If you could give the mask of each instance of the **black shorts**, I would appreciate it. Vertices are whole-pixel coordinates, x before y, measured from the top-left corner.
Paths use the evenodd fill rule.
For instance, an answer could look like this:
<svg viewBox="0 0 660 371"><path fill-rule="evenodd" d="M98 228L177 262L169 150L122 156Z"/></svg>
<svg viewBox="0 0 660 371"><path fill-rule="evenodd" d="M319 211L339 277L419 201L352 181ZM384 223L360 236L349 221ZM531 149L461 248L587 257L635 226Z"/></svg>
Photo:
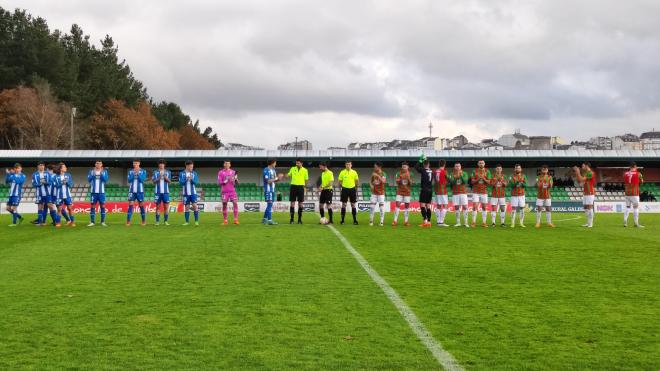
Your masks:
<svg viewBox="0 0 660 371"><path fill-rule="evenodd" d="M319 203L322 204L328 204L332 203L333 197L333 190L331 189L325 189L321 191L319 199Z"/></svg>
<svg viewBox="0 0 660 371"><path fill-rule="evenodd" d="M344 203L348 202L350 199L350 203L356 203L357 201L357 192L356 188L343 188L341 189L340 200L343 204Z"/></svg>
<svg viewBox="0 0 660 371"><path fill-rule="evenodd" d="M302 185L291 185L290 188L289 201L292 202L303 202L304 200L304 186Z"/></svg>
<svg viewBox="0 0 660 371"><path fill-rule="evenodd" d="M432 203L433 197L433 192L430 190L421 190L420 193L419 198L419 202L428 204Z"/></svg>

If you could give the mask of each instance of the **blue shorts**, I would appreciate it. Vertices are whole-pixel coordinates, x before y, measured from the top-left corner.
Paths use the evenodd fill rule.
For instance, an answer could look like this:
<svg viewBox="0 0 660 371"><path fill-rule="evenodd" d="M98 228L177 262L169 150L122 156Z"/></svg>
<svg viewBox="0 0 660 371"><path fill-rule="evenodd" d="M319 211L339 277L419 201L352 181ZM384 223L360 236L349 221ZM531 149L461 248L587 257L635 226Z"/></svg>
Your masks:
<svg viewBox="0 0 660 371"><path fill-rule="evenodd" d="M144 193L140 192L141 193L135 193L129 192L128 197L128 201L131 202L135 201L142 202L144 201Z"/></svg>
<svg viewBox="0 0 660 371"><path fill-rule="evenodd" d="M101 204L105 204L106 200L106 195L102 193L95 193L91 194L91 204L94 205L97 203Z"/></svg>
<svg viewBox="0 0 660 371"><path fill-rule="evenodd" d="M183 201L184 205L188 205L192 204L197 203L197 195L184 195L183 197Z"/></svg>
<svg viewBox="0 0 660 371"><path fill-rule="evenodd" d="M275 194L274 192L266 191L264 197L265 195L265 201L267 202L271 202L275 200Z"/></svg>
<svg viewBox="0 0 660 371"><path fill-rule="evenodd" d="M37 197L36 202L37 205L41 205L51 203L51 196L43 196L41 197Z"/></svg>
<svg viewBox="0 0 660 371"><path fill-rule="evenodd" d="M72 199L69 197L65 198L58 198L56 201L56 205L59 206L65 205L67 206L71 206L72 204Z"/></svg>
<svg viewBox="0 0 660 371"><path fill-rule="evenodd" d="M19 206L20 202L20 197L14 196L13 197L9 197L7 202L7 206Z"/></svg>
<svg viewBox="0 0 660 371"><path fill-rule="evenodd" d="M157 206L158 205L162 203L170 203L170 200L169 193L161 193L159 194L155 194L154 199L154 204L155 202Z"/></svg>
<svg viewBox="0 0 660 371"><path fill-rule="evenodd" d="M48 203L52 204L56 204L57 198L55 195L50 195L48 198Z"/></svg>

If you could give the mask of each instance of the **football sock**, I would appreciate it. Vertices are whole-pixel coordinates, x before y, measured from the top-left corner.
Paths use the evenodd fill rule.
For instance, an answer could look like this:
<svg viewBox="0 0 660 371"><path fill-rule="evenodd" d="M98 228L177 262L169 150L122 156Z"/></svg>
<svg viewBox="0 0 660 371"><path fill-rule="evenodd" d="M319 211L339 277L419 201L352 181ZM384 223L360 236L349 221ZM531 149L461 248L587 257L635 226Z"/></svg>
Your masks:
<svg viewBox="0 0 660 371"><path fill-rule="evenodd" d="M546 220L548 224L551 224L552 222L552 213L550 211L546 211Z"/></svg>
<svg viewBox="0 0 660 371"><path fill-rule="evenodd" d="M627 224L628 222L630 211L630 207L626 207L624 210L624 224Z"/></svg>
<svg viewBox="0 0 660 371"><path fill-rule="evenodd" d="M328 212L329 222L333 222L333 210L330 208L328 208Z"/></svg>
<svg viewBox="0 0 660 371"><path fill-rule="evenodd" d="M640 209L636 208L633 211L633 216L635 225L638 225L639 223L639 210Z"/></svg>
<svg viewBox="0 0 660 371"><path fill-rule="evenodd" d="M293 221L294 220L295 208L294 206L290 206L289 210L290 212L290 221Z"/></svg>
<svg viewBox="0 0 660 371"><path fill-rule="evenodd" d="M129 207L127 211L127 223L130 223L132 218L133 210L133 206L131 205L129 205ZM64 211L63 214L64 216Z"/></svg>
<svg viewBox="0 0 660 371"><path fill-rule="evenodd" d="M189 223L190 217L190 213L189 211L185 211L184 214L185 218L185 222L188 223Z"/></svg>
<svg viewBox="0 0 660 371"><path fill-rule="evenodd" d="M195 223L196 222L200 221L199 220L199 212L198 210L194 210L193 214L194 214Z"/></svg>
<svg viewBox="0 0 660 371"><path fill-rule="evenodd" d="M380 204L379 206L380 218L380 223L382 224L384 222L385 214L384 208L384 204Z"/></svg>
<svg viewBox="0 0 660 371"><path fill-rule="evenodd" d="M96 213L95 206L92 206L90 209L90 220L93 225L95 223L95 219Z"/></svg>
<svg viewBox="0 0 660 371"><path fill-rule="evenodd" d="M146 221L146 210L144 206L140 206L140 210L141 220L143 223Z"/></svg>
<svg viewBox="0 0 660 371"><path fill-rule="evenodd" d="M238 212L239 214L238 202L234 201L233 202L233 214L234 220L238 220Z"/></svg>
<svg viewBox="0 0 660 371"><path fill-rule="evenodd" d="M352 216L354 221L357 221L357 208L356 206L352 206Z"/></svg>

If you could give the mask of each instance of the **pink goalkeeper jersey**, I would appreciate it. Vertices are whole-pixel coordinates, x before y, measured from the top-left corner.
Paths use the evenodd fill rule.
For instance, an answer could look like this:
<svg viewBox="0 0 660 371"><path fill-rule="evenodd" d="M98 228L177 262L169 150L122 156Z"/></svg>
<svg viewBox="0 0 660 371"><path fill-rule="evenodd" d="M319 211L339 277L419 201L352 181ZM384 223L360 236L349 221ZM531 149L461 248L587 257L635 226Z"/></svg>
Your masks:
<svg viewBox="0 0 660 371"><path fill-rule="evenodd" d="M236 172L231 169L227 170L223 169L218 172L218 183L222 188L222 193L235 193L235 178Z"/></svg>

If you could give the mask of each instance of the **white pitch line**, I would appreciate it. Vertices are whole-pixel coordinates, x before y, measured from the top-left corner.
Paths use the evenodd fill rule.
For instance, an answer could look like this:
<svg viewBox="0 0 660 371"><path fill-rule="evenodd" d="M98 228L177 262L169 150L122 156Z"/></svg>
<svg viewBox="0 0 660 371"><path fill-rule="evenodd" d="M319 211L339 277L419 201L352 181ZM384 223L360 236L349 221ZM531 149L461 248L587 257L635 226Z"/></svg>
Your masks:
<svg viewBox="0 0 660 371"><path fill-rule="evenodd" d="M566 219L554 220L552 221L555 222L560 222L567 221L576 220L581 218L581 216L577 216L575 217Z"/></svg>
<svg viewBox="0 0 660 371"><path fill-rule="evenodd" d="M349 251L374 282L378 285L388 298L394 305L419 339L433 355L440 365L447 370L463 371L462 367L452 355L444 349L440 343L436 340L421 322L412 310L383 277L372 268L368 262L350 243L333 225L327 225L343 244L345 248Z"/></svg>

